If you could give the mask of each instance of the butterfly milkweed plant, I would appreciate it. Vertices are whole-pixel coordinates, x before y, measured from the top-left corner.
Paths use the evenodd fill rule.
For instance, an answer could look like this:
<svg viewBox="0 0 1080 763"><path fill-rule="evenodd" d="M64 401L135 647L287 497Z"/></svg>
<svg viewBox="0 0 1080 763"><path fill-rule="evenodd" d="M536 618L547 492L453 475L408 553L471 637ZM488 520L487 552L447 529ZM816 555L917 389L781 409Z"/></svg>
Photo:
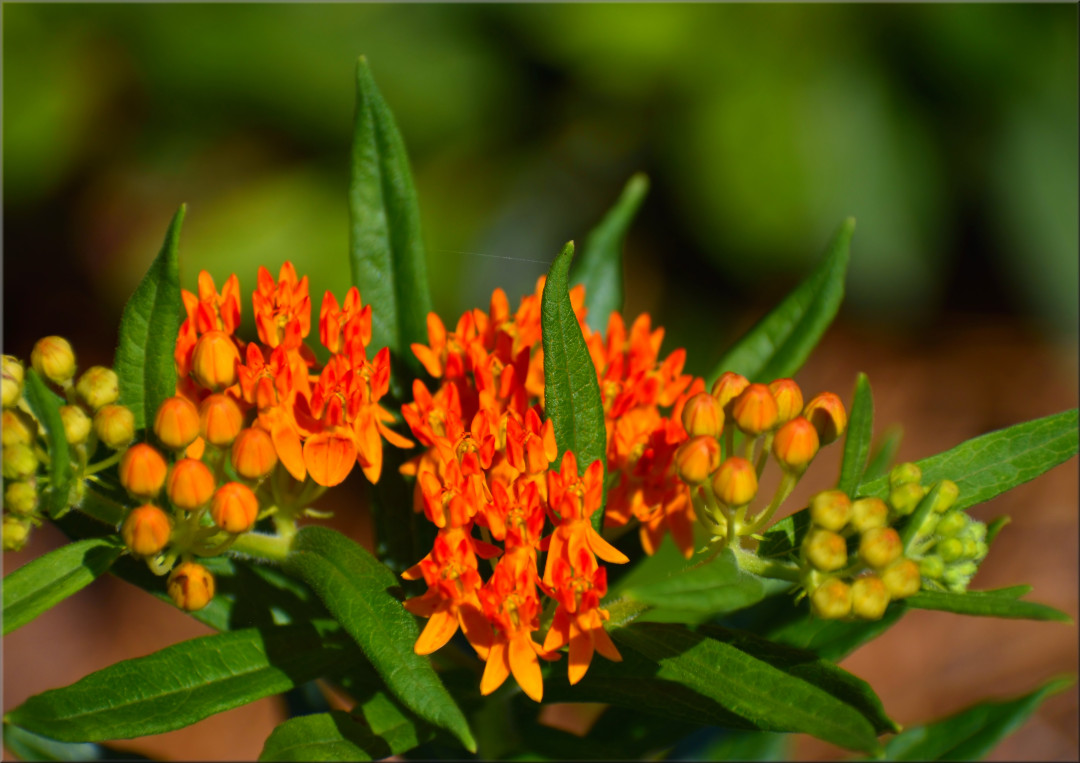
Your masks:
<svg viewBox="0 0 1080 763"><path fill-rule="evenodd" d="M783 758L794 733L813 735L864 759L979 758L1071 678L1058 679L1008 701L984 702L947 718L903 730L867 683L836 663L917 608L973 616L1070 622L1066 614L1027 599L1030 586L974 591L969 585L1009 519L977 522L967 510L1072 458L1078 450L1076 409L986 434L916 462L892 464L895 443L874 446L872 387L863 373L845 390L803 389L794 378L840 308L855 220L842 221L817 268L724 354L704 379L684 372L686 352L669 346L649 315L622 314L621 243L648 185L637 175L579 250L567 242L528 295L494 290L489 301L455 317L432 312L416 196L402 139L361 58L349 189L351 286L311 295L302 262L256 271L254 293L242 294L236 274L219 284L203 271L195 294L180 288L178 248L186 209L176 212L155 260L123 310L113 367L79 368L74 348L59 335L41 338L28 358L3 357L3 547L14 552L42 522L55 523L71 541L3 578L3 633L11 633L108 572L174 605L216 632L94 671L73 684L34 695L4 715L4 746L24 760L109 758L111 741L169 732L228 709L305 686L333 693L337 703L302 702L265 740L260 760L365 760L397 755L424 758L655 758L707 731L707 757ZM377 534L373 550L324 525L312 504L356 470L362 473ZM540 723L543 703L601 703L603 712L583 737ZM787 500L800 480L812 474L823 489L797 507ZM814 469L826 447L842 452L839 476ZM241 335L241 315L250 309L256 334Z"/></svg>

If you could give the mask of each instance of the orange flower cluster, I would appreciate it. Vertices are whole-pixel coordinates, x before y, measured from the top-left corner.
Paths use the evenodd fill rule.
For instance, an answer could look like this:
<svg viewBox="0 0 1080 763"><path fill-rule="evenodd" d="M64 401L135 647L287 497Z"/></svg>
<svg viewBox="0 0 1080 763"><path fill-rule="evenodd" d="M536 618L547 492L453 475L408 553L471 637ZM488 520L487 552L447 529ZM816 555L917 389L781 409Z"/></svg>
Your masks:
<svg viewBox="0 0 1080 763"><path fill-rule="evenodd" d="M212 395L223 395L237 404L245 417L254 411L254 426L269 434L280 462L298 482L308 475L318 484L331 487L343 481L357 462L369 480L376 483L382 470L382 438L399 448L413 445L387 427L394 417L378 403L389 387L390 359L386 347L369 360L366 352L371 340L371 307L362 305L358 289L350 288L342 308L330 291L325 294L320 311L319 340L333 355L323 368L318 368L314 353L304 342L311 329L311 307L306 276L299 280L292 263L284 263L276 280L261 266L252 300L259 341L246 343L235 335L241 318L239 279L231 275L219 294L209 273L200 272L197 293L181 292L187 316L180 329L174 357L179 375L177 393L199 406ZM202 437L193 444L189 454L198 459L206 443Z"/></svg>
<svg viewBox="0 0 1080 763"><path fill-rule="evenodd" d="M604 465L597 461L580 471L574 453L566 452L559 464L552 423L543 419L543 352L541 344L540 309L544 277L513 313L503 290L494 291L488 313L476 308L464 314L450 333L435 313L428 315L428 345L413 344L414 354L441 385L433 394L419 379L413 385L414 402L403 406L402 415L426 450L403 466L402 473L416 476L415 507L439 528L432 552L403 574L406 579L424 579L429 590L404 604L411 612L429 619L414 648L423 655L441 648L460 629L486 664L480 687L484 695L496 690L511 673L527 695L539 702L543 691L539 659L554 660L563 646L569 647L569 680L576 684L585 674L596 651L613 661L622 659L602 626L609 614L598 606L607 589L606 571L599 560L621 564L629 560L594 531L590 518L602 505ZM609 494L608 523L623 524L633 515L643 520L642 536L650 553L667 527L675 528L691 551L690 526L694 519L687 486L675 476L671 459L687 436L678 416L684 400L704 385L681 373L685 354L680 350L658 363L662 330L651 331L647 315L634 322L628 337L620 315L613 314L607 336L593 335L585 324L584 289L576 286L570 293L571 304L588 343L603 391L608 427L608 469L620 475L619 487ZM551 626L541 644L533 638L540 625L541 593L556 602ZM496 560L488 580L481 579L479 559ZM546 552L542 576L537 562L540 551ZM473 526L480 526L485 541L473 536ZM672 406L675 415L663 416L658 409ZM544 536L548 519L553 529Z"/></svg>

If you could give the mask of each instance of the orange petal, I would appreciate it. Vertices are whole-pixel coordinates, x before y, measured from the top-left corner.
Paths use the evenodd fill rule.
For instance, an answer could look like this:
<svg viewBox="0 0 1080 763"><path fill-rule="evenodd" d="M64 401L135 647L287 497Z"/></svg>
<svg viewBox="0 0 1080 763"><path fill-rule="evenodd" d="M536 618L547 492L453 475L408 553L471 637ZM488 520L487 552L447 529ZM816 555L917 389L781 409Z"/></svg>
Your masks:
<svg viewBox="0 0 1080 763"><path fill-rule="evenodd" d="M451 613L448 607L432 613L424 629L418 638L414 646L414 652L419 655L430 654L445 645L456 632L459 624L456 616Z"/></svg>
<svg viewBox="0 0 1080 763"><path fill-rule="evenodd" d="M275 449L281 462L286 468L292 477L298 481L303 481L307 473L299 434L280 417L274 417L270 422L270 430Z"/></svg>
<svg viewBox="0 0 1080 763"><path fill-rule="evenodd" d="M569 643L569 619L565 610L560 606L555 613L551 627L548 632L543 645L543 649L548 652L557 650Z"/></svg>
<svg viewBox="0 0 1080 763"><path fill-rule="evenodd" d="M499 688L510 674L510 666L508 660L507 645L505 641L499 640L493 643L489 651L485 669L481 681L480 688L482 695L487 695Z"/></svg>
<svg viewBox="0 0 1080 763"><path fill-rule="evenodd" d="M462 604L458 610L458 617L463 631L467 639L483 661L488 659L493 639L493 633L489 622L478 608L471 604Z"/></svg>
<svg viewBox="0 0 1080 763"><path fill-rule="evenodd" d="M431 376L439 379L442 375L442 365L439 358L430 348L425 345L414 343L410 345L414 354Z"/></svg>
<svg viewBox="0 0 1080 763"><path fill-rule="evenodd" d="M590 631L595 649L607 659L617 662L621 662L622 658L607 632L601 626Z"/></svg>
<svg viewBox="0 0 1080 763"><path fill-rule="evenodd" d="M608 562L621 564L629 561L628 557L605 540L589 526L586 536L586 543L595 555Z"/></svg>
<svg viewBox="0 0 1080 763"><path fill-rule="evenodd" d="M412 614L424 617L430 617L433 613L439 601L436 597L430 597L424 595L422 596L414 597L403 602L403 607Z"/></svg>
<svg viewBox="0 0 1080 763"><path fill-rule="evenodd" d="M583 678L591 662L594 650L593 642L588 633L580 630L575 623L571 628L569 646L569 656L568 675L570 684L574 685Z"/></svg>
<svg viewBox="0 0 1080 763"><path fill-rule="evenodd" d="M509 665L516 681L530 698L537 702L542 701L543 689L542 677L537 656L528 633L520 632L509 642Z"/></svg>
<svg viewBox="0 0 1080 763"><path fill-rule="evenodd" d="M305 443L303 449L304 462L313 480L318 484L329 487L339 484L347 477L356 459L356 448L351 438L334 433L324 432L308 439Z"/></svg>

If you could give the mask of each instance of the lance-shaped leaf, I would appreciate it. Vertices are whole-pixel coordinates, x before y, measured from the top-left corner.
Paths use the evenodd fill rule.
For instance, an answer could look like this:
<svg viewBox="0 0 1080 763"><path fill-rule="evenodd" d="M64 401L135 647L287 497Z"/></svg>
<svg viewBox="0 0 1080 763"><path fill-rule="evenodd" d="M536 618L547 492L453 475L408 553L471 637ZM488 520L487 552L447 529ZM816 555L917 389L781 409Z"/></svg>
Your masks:
<svg viewBox="0 0 1080 763"><path fill-rule="evenodd" d="M27 623L87 585L108 569L124 550L123 546L110 539L88 539L66 545L28 563L5 576L3 583L3 631L5 635Z"/></svg>
<svg viewBox="0 0 1080 763"><path fill-rule="evenodd" d="M406 611L394 593L401 589L393 574L364 549L338 532L323 527L306 527L298 533L284 565L286 571L307 583L318 595L331 613L360 646L365 655L391 691L405 706L420 718L453 734L469 751L475 751L475 744L464 716L438 677L427 658L415 654L412 648L420 632L413 616Z"/></svg>
<svg viewBox="0 0 1080 763"><path fill-rule="evenodd" d="M216 713L280 693L319 676L336 665L363 659L344 635L333 638L311 624L261 629L248 629L208 636L179 643L144 657L123 661L88 675L72 685L33 696L6 715L6 721L38 734L63 742L94 742L156 734L184 727Z"/></svg>
<svg viewBox="0 0 1080 763"><path fill-rule="evenodd" d="M152 421L159 405L167 398L175 394L177 378L174 357L175 346L181 322L182 303L179 277L178 248L180 232L186 209L182 204L171 221L162 248L123 310L115 361L115 370L119 378L119 403L128 407L134 415L136 428L142 428Z"/></svg>
<svg viewBox="0 0 1080 763"><path fill-rule="evenodd" d="M959 496L953 507L961 509L984 502L1010 489L1039 476L1053 467L1076 455L1078 446L1078 425L1077 408L1023 423L969 440L949 450L916 463L922 469L922 484L929 484L946 478L958 483ZM861 486L860 495L887 497L889 489L888 477L884 476Z"/></svg>
<svg viewBox="0 0 1080 763"><path fill-rule="evenodd" d="M888 472L898 451L903 434L901 425L895 424L887 428L878 440L871 454L865 470L860 480L859 484L877 479Z"/></svg>
<svg viewBox="0 0 1080 763"><path fill-rule="evenodd" d="M82 762L87 761L146 761L151 759L139 754L117 750L103 745L88 743L72 743L58 742L10 724L3 724L3 743L19 760L28 761Z"/></svg>
<svg viewBox="0 0 1080 763"><path fill-rule="evenodd" d="M588 310L586 318L591 328L596 331L604 331L612 311L621 310L623 303L623 260L622 253L625 236L648 190L649 182L647 176L639 172L630 178L616 203L603 219L587 236L581 255L575 263L571 271L572 285L585 284L585 305Z"/></svg>
<svg viewBox="0 0 1080 763"><path fill-rule="evenodd" d="M837 662L864 644L878 637L898 622L909 608L906 602L892 602L881 619L873 621L855 621L825 620L811 614L805 603L796 608L791 606L790 602L778 599L778 604L786 606L791 612L763 631L763 635L773 642L813 652L825 659Z"/></svg>
<svg viewBox="0 0 1080 763"><path fill-rule="evenodd" d="M887 742L884 759L894 761L929 761L944 760L967 761L980 760L1001 741L1020 727L1048 697L1069 687L1074 682L1072 678L1056 678L1030 693L1010 700L981 702L949 717L927 725L911 727Z"/></svg>
<svg viewBox="0 0 1080 763"><path fill-rule="evenodd" d="M43 490L42 503L50 517L58 518L67 512L72 500L71 492L73 484L72 466L70 458L70 451L59 410L64 401L52 392L34 369L28 369L25 375L23 392L28 405L43 428L48 446L50 485Z"/></svg>
<svg viewBox="0 0 1080 763"><path fill-rule="evenodd" d="M568 273L574 252L573 242L568 242L552 264L544 286L541 307L541 322L544 359L544 403L546 416L552 421L560 459L566 450L571 450L576 457L579 470L583 471L598 458L605 467L604 473L606 486L606 428L597 374L569 298L568 287ZM603 512L598 509L592 516L593 525L599 532L603 519Z"/></svg>
<svg viewBox="0 0 1080 763"><path fill-rule="evenodd" d="M259 761L365 761L382 759L408 751L418 744L412 724L407 724L376 730L340 710L292 718L277 726L268 738L259 757Z"/></svg>
<svg viewBox="0 0 1080 763"><path fill-rule="evenodd" d="M837 487L848 495L855 495L866 465L871 445L874 413L872 393L866 373L860 373L857 377L854 396L851 408L848 427L846 431L840 477Z"/></svg>
<svg viewBox="0 0 1080 763"><path fill-rule="evenodd" d="M847 218L835 234L827 250L824 261L775 308L750 329L724 356L709 377L709 384L725 371L738 372L753 381L767 382L777 378L790 377L801 367L836 315L844 294L844 283L855 222L854 218Z"/></svg>
<svg viewBox="0 0 1080 763"><path fill-rule="evenodd" d="M1016 594L1017 587L993 591L970 591L963 593L923 591L905 600L910 607L951 612L961 614L1004 618L1055 621L1072 623L1072 619L1066 614L1052 607L1034 602L1020 600Z"/></svg>
<svg viewBox="0 0 1080 763"><path fill-rule="evenodd" d="M410 343L426 343L426 318L431 309L424 248L421 236L418 204L405 147L392 115L376 86L365 57L360 57L357 66L357 99L351 155L351 177L349 193L350 239L350 260L353 283L358 287L364 301L372 306L372 353L389 346L395 369L392 379L396 397L421 370L410 350Z"/></svg>
<svg viewBox="0 0 1080 763"><path fill-rule="evenodd" d="M813 655L769 645L722 628L702 627L694 633L679 625L636 623L610 633L624 658L622 663L594 660L586 677L571 689L559 670L545 695L551 701L601 701L696 724L756 730L808 733L849 749L872 751L878 749L877 732L891 727L867 684Z"/></svg>

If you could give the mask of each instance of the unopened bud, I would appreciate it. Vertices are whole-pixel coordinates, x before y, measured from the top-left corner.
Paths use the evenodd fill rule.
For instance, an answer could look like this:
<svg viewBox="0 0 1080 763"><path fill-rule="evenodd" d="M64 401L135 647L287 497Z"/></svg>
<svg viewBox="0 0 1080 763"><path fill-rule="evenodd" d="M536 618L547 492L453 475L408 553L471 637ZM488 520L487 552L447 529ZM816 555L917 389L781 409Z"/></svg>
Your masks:
<svg viewBox="0 0 1080 763"><path fill-rule="evenodd" d="M58 384L62 384L70 380L74 375L76 366L74 353L70 344L66 339L58 336L49 336L41 339L36 343L31 353L31 362L34 369L41 375Z"/></svg>
<svg viewBox="0 0 1080 763"><path fill-rule="evenodd" d="M225 484L215 492L211 506L211 516L215 524L221 529L230 533L240 533L248 531L254 526L258 512L258 501L252 490L242 483L232 482Z"/></svg>
<svg viewBox="0 0 1080 763"><path fill-rule="evenodd" d="M215 586L212 574L203 566L193 562L186 562L179 565L170 573L167 584L168 593L177 606L187 611L195 611L203 608L210 602L214 595Z"/></svg>
<svg viewBox="0 0 1080 763"><path fill-rule="evenodd" d="M25 412L15 409L4 409L0 423L0 439L4 446L20 444L25 445L31 445L37 433L37 422Z"/></svg>
<svg viewBox="0 0 1080 763"><path fill-rule="evenodd" d="M27 519L8 514L3 516L2 525L2 545L4 551L19 551L26 545L31 527L31 522Z"/></svg>
<svg viewBox="0 0 1080 763"><path fill-rule="evenodd" d="M847 414L842 401L836 394L824 391L807 403L803 411L803 416L809 420L817 431L822 446L830 444L837 439L844 433L847 423Z"/></svg>
<svg viewBox="0 0 1080 763"><path fill-rule="evenodd" d="M712 486L714 493L719 501L729 506L741 506L749 504L757 494L758 484L756 472L753 465L748 460L738 457L730 457L721 464L713 477Z"/></svg>
<svg viewBox="0 0 1080 763"><path fill-rule="evenodd" d="M778 408L775 399L767 386L763 384L751 384L732 402L732 418L736 425L745 433L752 436L761 434L771 429L778 423Z"/></svg>
<svg viewBox="0 0 1080 763"><path fill-rule="evenodd" d="M922 475L921 469L914 463L908 462L897 465L890 471L889 478L890 487L895 488L908 483L913 483L917 484L921 483Z"/></svg>
<svg viewBox="0 0 1080 763"><path fill-rule="evenodd" d="M847 564L847 550L845 538L834 532L819 528L812 528L807 534L803 542L803 551L806 558L815 568L826 572L838 570Z"/></svg>
<svg viewBox="0 0 1080 763"><path fill-rule="evenodd" d="M944 561L940 555L935 554L923 557L919 562L920 573L922 577L933 580L940 580L945 572L945 565Z"/></svg>
<svg viewBox="0 0 1080 763"><path fill-rule="evenodd" d="M94 414L94 429L100 441L110 449L117 450L128 444L134 438L135 428L134 416L129 409L121 405L112 404L104 406Z"/></svg>
<svg viewBox="0 0 1080 763"><path fill-rule="evenodd" d="M893 599L900 599L913 595L921 589L921 577L919 567L913 560L906 558L901 558L886 569L881 575L882 580Z"/></svg>
<svg viewBox="0 0 1080 763"><path fill-rule="evenodd" d="M202 462L194 459L186 458L177 461L167 478L166 489L168 496L174 506L189 511L194 511L208 502L212 496L216 487L212 471Z"/></svg>
<svg viewBox="0 0 1080 763"><path fill-rule="evenodd" d="M131 510L122 525L121 534L128 549L134 554L140 556L152 556L162 551L170 538L172 527L168 516L159 508L153 505L147 504Z"/></svg>
<svg viewBox="0 0 1080 763"><path fill-rule="evenodd" d="M946 538L937 544L937 550L942 559L947 563L955 561L961 558L964 550L962 541L956 538Z"/></svg>
<svg viewBox="0 0 1080 763"><path fill-rule="evenodd" d="M868 575L857 578L852 585L852 611L857 617L867 620L879 620L883 615L892 597L882 581L877 575Z"/></svg>
<svg viewBox="0 0 1080 763"><path fill-rule="evenodd" d="M2 447L2 473L5 480L25 480L31 477L36 473L38 465L38 459L31 447L23 443Z"/></svg>
<svg viewBox="0 0 1080 763"><path fill-rule="evenodd" d="M730 402L745 390L749 383L745 376L729 371L723 373L713 385L711 393L725 413L730 412Z"/></svg>
<svg viewBox="0 0 1080 763"><path fill-rule="evenodd" d="M954 511L946 514L940 518L936 527L936 534L945 538L951 538L963 531L970 521L968 515L961 511Z"/></svg>
<svg viewBox="0 0 1080 763"><path fill-rule="evenodd" d="M80 445L86 441L91 431L93 422L80 406L65 405L60 407L59 412L67 442L72 445Z"/></svg>
<svg viewBox="0 0 1080 763"><path fill-rule="evenodd" d="M5 410L14 407L22 395L22 389L24 377L24 369L22 364L15 356L3 355L2 360L2 369L0 369L0 384L2 384L2 405Z"/></svg>
<svg viewBox="0 0 1080 763"><path fill-rule="evenodd" d="M813 523L827 530L838 532L847 524L852 512L852 504L849 497L843 492L839 490L827 490L816 494L810 501L810 513Z"/></svg>
<svg viewBox="0 0 1080 763"><path fill-rule="evenodd" d="M950 591L961 593L965 592L971 580L977 571L977 565L972 561L966 561L959 564L947 568L943 576L943 581Z"/></svg>
<svg viewBox="0 0 1080 763"><path fill-rule="evenodd" d="M988 544L983 541L976 541L976 549L972 559L977 562L985 558L988 552Z"/></svg>
<svg viewBox="0 0 1080 763"><path fill-rule="evenodd" d="M794 380L787 378L773 380L768 386L777 404L778 415L777 422L781 424L789 421L802 412L803 404L803 396L800 388Z"/></svg>
<svg viewBox="0 0 1080 763"><path fill-rule="evenodd" d="M807 419L799 416L781 426L775 434L772 447L773 455L785 470L801 473L815 457L819 449L819 437L817 432Z"/></svg>
<svg viewBox="0 0 1080 763"><path fill-rule="evenodd" d="M882 499L874 497L868 497L855 500L852 505L852 514L850 520L851 526L857 531L862 533L874 528L887 526L888 514L888 507Z"/></svg>
<svg viewBox="0 0 1080 763"><path fill-rule="evenodd" d="M961 536L978 541L986 540L987 528L985 524L968 517L968 521L966 526L961 532Z"/></svg>
<svg viewBox="0 0 1080 763"><path fill-rule="evenodd" d="M817 616L826 619L840 619L846 617L850 614L852 606L852 594L851 587L843 581L837 578L830 578L817 587L811 595L812 609Z"/></svg>
<svg viewBox="0 0 1080 763"><path fill-rule="evenodd" d="M859 549L860 556L869 566L879 569L887 566L900 557L903 551L903 544L897 531L889 527L870 529L860 536Z"/></svg>
<svg viewBox="0 0 1080 763"><path fill-rule="evenodd" d="M93 410L97 410L106 405L116 402L119 396L119 384L118 375L110 368L102 366L94 366L83 372L76 385L76 392L81 400Z"/></svg>
<svg viewBox="0 0 1080 763"><path fill-rule="evenodd" d="M202 335L195 344L192 362L192 373L195 379L201 386L215 391L219 391L235 383L237 376L237 366L240 362L240 356L235 344L230 336L224 332L215 330Z"/></svg>
<svg viewBox="0 0 1080 763"><path fill-rule="evenodd" d="M247 479L257 480L269 475L277 464L278 460L277 454L270 434L260 428L248 428L243 430L232 444L231 453L231 463L238 474Z"/></svg>
<svg viewBox="0 0 1080 763"><path fill-rule="evenodd" d="M956 483L951 480L944 479L937 483L938 487L938 495L933 507L934 512L939 513L944 513L950 509L955 503L959 495L959 489Z"/></svg>
<svg viewBox="0 0 1080 763"><path fill-rule="evenodd" d="M131 495L145 499L151 499L159 494L165 482L167 473L167 465L162 455L153 447L144 443L138 443L126 450L120 461L118 472L121 484Z"/></svg>
<svg viewBox="0 0 1080 763"><path fill-rule="evenodd" d="M695 395L686 402L682 414L682 423L690 437L701 436L717 437L721 434L725 419L723 409L711 394L702 392Z"/></svg>
<svg viewBox="0 0 1080 763"><path fill-rule="evenodd" d="M201 403L199 411L200 421L200 432L207 442L218 447L224 447L230 445L237 437L243 426L243 415L236 401L232 398L223 394L215 394L209 396Z"/></svg>
<svg viewBox="0 0 1080 763"><path fill-rule="evenodd" d="M703 435L691 439L682 444L676 452L674 459L676 471L682 481L690 485L697 485L705 481L718 467L720 463L720 448L715 438Z"/></svg>
<svg viewBox="0 0 1080 763"><path fill-rule="evenodd" d="M894 487L890 493L889 501L895 511L900 515L905 516L912 513L925 496L927 490L917 483L911 482Z"/></svg>
<svg viewBox="0 0 1080 763"><path fill-rule="evenodd" d="M175 396L166 399L158 408L154 422L154 431L158 439L166 448L176 451L186 449L200 434L200 419L198 410L187 398Z"/></svg>
<svg viewBox="0 0 1080 763"><path fill-rule="evenodd" d="M18 515L24 516L33 513L38 501L36 486L31 481L8 481L5 486L4 499L4 509Z"/></svg>
<svg viewBox="0 0 1080 763"><path fill-rule="evenodd" d="M927 515L920 525L918 529L917 535L921 537L926 537L934 534L940 517L932 513Z"/></svg>

